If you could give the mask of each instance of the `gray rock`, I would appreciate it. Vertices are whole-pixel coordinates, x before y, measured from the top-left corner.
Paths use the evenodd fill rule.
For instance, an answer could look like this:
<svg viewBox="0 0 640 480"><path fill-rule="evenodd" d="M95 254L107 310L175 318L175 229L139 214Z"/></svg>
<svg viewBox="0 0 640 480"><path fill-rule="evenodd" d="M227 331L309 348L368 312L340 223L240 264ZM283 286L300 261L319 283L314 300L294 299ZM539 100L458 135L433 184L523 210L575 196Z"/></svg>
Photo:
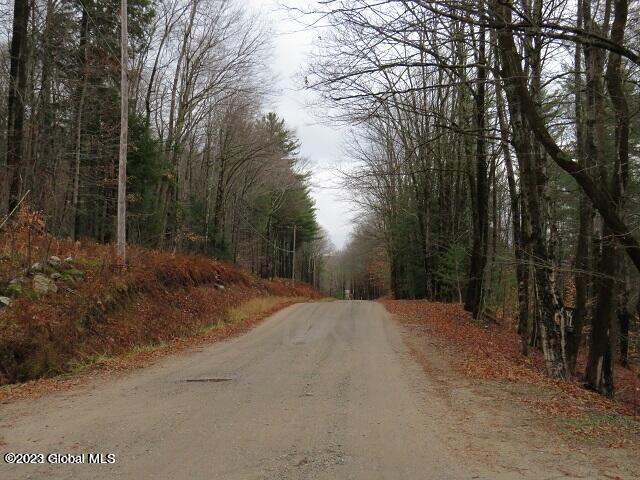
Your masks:
<svg viewBox="0 0 640 480"><path fill-rule="evenodd" d="M56 293L58 290L58 288L53 280L46 276L41 274L35 274L33 280L33 289L38 296L44 295L48 293Z"/></svg>
<svg viewBox="0 0 640 480"><path fill-rule="evenodd" d="M54 267L58 266L62 263L61 259L57 256L51 256L48 261L49 265L54 266Z"/></svg>
<svg viewBox="0 0 640 480"><path fill-rule="evenodd" d="M34 263L33 263L29 270L32 273L38 272L42 272L44 269L44 268L41 262L36 262Z"/></svg>
<svg viewBox="0 0 640 480"><path fill-rule="evenodd" d="M61 273L55 272L51 274L50 277L53 280L57 280L61 278L63 276L60 274Z"/></svg>
<svg viewBox="0 0 640 480"><path fill-rule="evenodd" d="M221 290L225 290L225 286L224 285L216 284L215 287L216 289Z"/></svg>
<svg viewBox="0 0 640 480"><path fill-rule="evenodd" d="M3 307L8 307L11 303L12 302L11 298L3 296L0 296L0 308Z"/></svg>
<svg viewBox="0 0 640 480"><path fill-rule="evenodd" d="M64 259L64 262L67 263L73 263L73 259L72 257L68 257Z"/></svg>

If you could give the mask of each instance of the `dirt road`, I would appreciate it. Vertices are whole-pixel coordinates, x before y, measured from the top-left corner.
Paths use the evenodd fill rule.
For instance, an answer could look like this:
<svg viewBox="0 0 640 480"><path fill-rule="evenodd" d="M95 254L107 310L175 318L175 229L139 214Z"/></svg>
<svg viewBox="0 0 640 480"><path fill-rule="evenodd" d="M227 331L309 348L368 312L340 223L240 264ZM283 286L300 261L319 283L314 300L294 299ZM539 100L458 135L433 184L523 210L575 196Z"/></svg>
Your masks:
<svg viewBox="0 0 640 480"><path fill-rule="evenodd" d="M6 443L0 451L72 454L89 453L115 454L115 464L45 465L8 465L0 460L0 479L58 479L365 479L572 478L548 467L551 459L540 457L540 451L523 443L511 446L497 466L482 460L467 437L451 426L455 415L448 413L448 403L434 393L428 378L408 352L398 327L379 304L368 302L333 302L295 305L284 310L244 336L164 360L151 367L79 391L54 394L41 399L0 406L0 429Z"/></svg>

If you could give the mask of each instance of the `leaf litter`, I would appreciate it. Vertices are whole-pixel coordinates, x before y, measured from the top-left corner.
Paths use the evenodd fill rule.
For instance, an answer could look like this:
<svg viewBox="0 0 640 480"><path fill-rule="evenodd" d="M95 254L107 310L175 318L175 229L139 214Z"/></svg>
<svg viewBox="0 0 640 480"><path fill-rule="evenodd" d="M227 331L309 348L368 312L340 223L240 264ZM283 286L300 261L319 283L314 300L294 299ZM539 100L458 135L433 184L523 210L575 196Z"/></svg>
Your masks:
<svg viewBox="0 0 640 480"><path fill-rule="evenodd" d="M517 388L521 393L515 396L516 400L538 414L548 418L554 418L561 431L586 438L601 437L607 440L611 448L640 444L640 376L637 367L627 369L617 366L615 374L617 396L613 400L583 388L578 377L567 382L553 380L545 375L543 356L540 351L532 348L527 358L520 353L518 336L513 322L503 322L499 324L485 324L473 320L460 304L439 303L422 300L395 300L384 298L379 300L399 323L427 341L431 337L440 340L451 353L451 364L455 371L469 378L498 383L506 390L505 385L529 386L536 389L537 394L531 394L531 389ZM579 358L579 369L584 363L584 358ZM430 366L423 365L429 375Z"/></svg>

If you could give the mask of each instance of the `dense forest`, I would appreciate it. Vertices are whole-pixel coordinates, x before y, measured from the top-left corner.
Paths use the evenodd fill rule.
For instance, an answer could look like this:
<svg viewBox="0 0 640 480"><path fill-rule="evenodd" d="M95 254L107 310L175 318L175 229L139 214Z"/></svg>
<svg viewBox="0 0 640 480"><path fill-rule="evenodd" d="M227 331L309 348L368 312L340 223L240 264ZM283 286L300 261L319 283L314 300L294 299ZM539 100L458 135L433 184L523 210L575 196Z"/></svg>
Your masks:
<svg viewBox="0 0 640 480"><path fill-rule="evenodd" d="M276 113L267 113L269 102L278 85L269 67L272 33L266 20L248 10L243 2L232 0L131 0L127 8L128 37L125 72L128 82L127 239L130 243L175 251L204 253L237 263L264 277L291 277L294 260L297 278L318 282L321 258L315 245L321 237L310 192L308 167L299 154L299 142L294 131ZM2 50L3 66L0 81L0 121L5 135L0 143L1 199L2 212L11 212L20 203L44 214L49 232L59 237L88 238L107 243L116 241L121 69L120 2L112 0L17 0L11 5L4 5L0 22L8 42Z"/></svg>
<svg viewBox="0 0 640 480"><path fill-rule="evenodd" d="M331 0L295 12L309 24L327 25L305 79L320 95L335 120L353 126L348 148L351 165L345 168L344 181L363 214L352 240L340 255L332 283L345 286L358 298L372 298L391 291L397 298L423 298L464 303L466 310L479 320L495 321L497 310L517 317L523 355L532 347L543 350L549 376L565 379L578 374L576 361L581 347L586 354L586 386L612 396L614 362L628 363L629 331L637 328L640 257L640 163L638 156L639 65L637 4L625 0L401 1Z"/></svg>

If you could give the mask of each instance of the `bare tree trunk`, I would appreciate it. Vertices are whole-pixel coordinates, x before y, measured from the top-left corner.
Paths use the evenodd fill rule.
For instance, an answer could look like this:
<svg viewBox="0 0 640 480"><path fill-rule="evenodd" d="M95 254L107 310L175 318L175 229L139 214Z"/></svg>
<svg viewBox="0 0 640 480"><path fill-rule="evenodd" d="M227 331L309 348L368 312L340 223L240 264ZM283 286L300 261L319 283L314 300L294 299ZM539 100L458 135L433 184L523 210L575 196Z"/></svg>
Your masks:
<svg viewBox="0 0 640 480"><path fill-rule="evenodd" d="M512 33L508 30L498 30L499 52L513 132L513 141L520 165L521 189L527 214L525 220L535 262L534 274L539 333L548 374L554 378L566 379L568 375L564 336L567 319L562 302L556 292L555 276L543 225L543 221L546 216L542 191L544 187L539 156L532 140L530 124L527 114L527 108L536 108L526 85L522 82L525 78L520 63L513 59L511 53L514 48ZM511 18L511 12L506 5L492 1L492 11L509 25ZM531 104L527 105L522 104L523 93ZM517 79L521 82L516 84L513 79ZM517 74L512 70L519 68Z"/></svg>
<svg viewBox="0 0 640 480"><path fill-rule="evenodd" d="M27 52L27 32L30 13L30 0L15 0L12 36L10 51L10 64L9 87L7 109L7 165L9 177L9 199L8 210L12 211L18 202L23 188L22 181L23 128L24 120L27 74L26 70Z"/></svg>
<svg viewBox="0 0 640 480"><path fill-rule="evenodd" d="M587 385L602 394L612 396L614 392L613 367L614 336L613 332L615 324L618 267L619 261L615 243L615 234L608 225L604 225L602 231L601 256L598 283L596 314L592 320L592 329L589 354L585 378ZM606 75L608 91L616 116L615 140L616 154L609 188L611 205L618 215L622 210L622 200L628 179L629 119L628 107L623 88L621 57L617 54L610 51ZM622 44L627 21L628 7L626 0L616 0L610 39L616 43ZM607 174L603 164L597 164L602 165L601 174L603 182L607 182ZM611 5L607 1L607 9Z"/></svg>
<svg viewBox="0 0 640 480"><path fill-rule="evenodd" d="M521 208L522 204L519 197L516 184L515 176L508 139L508 133L503 104L502 94L499 90L496 94L498 116L501 132L502 145L505 162L512 214L512 224L514 247L514 252L516 263L516 275L518 294L518 333L520 337L522 355L528 355L529 339L529 272L528 259L522 219L524 215Z"/></svg>
<svg viewBox="0 0 640 480"><path fill-rule="evenodd" d="M567 338L567 355L570 374L575 375L577 357L582 339L582 333L587 315L587 304L590 287L590 277L589 273L591 269L590 254L590 247L593 230L593 212L589 200L581 193L579 201L579 229L577 241L575 265L576 270L575 281L576 297L571 330ZM591 155L585 155L585 144L586 140L583 110L585 108L583 90L584 86L581 75L582 63L582 45L576 45L574 62L575 74L575 106L576 128L576 152L579 163L585 168L589 168L591 164L590 159ZM577 14L577 28L581 29L583 25L583 0L579 0Z"/></svg>
<svg viewBox="0 0 640 480"><path fill-rule="evenodd" d="M617 272L617 258L614 240L609 229L603 226L599 271L600 275L597 280L597 301L595 314L592 318L589 353L585 375L585 379L588 387L593 389L604 395L612 396L614 392L613 371L613 341L612 328L616 309L615 298L615 276Z"/></svg>
<svg viewBox="0 0 640 480"><path fill-rule="evenodd" d="M588 200L582 195L579 201L579 229L577 241L575 268L576 268L575 280L576 296L572 322L572 329L571 333L568 337L567 348L567 352L569 367L571 374L575 374L576 362L582 338L582 333L588 312L588 300L590 289L590 274L591 266L590 255L591 251L590 247L593 231L593 212Z"/></svg>
<svg viewBox="0 0 640 480"><path fill-rule="evenodd" d="M630 325L632 316L629 310L629 297L630 295L628 278L625 278L624 286L624 290L618 302L618 306L617 313L619 329L619 354L620 362L623 367L629 367L629 362L628 354L629 346L629 337Z"/></svg>
<svg viewBox="0 0 640 480"><path fill-rule="evenodd" d="M82 62L80 70L81 75L79 91L79 96L76 117L76 142L75 161L73 181L73 192L72 197L73 215L72 238L77 240L80 230L80 216L79 201L82 142L83 114L87 83L87 73L88 51L87 47L89 22L88 13L83 6L81 26L80 48L82 52Z"/></svg>
<svg viewBox="0 0 640 480"><path fill-rule="evenodd" d="M477 131L475 162L475 178L469 179L475 183L470 193L474 196L473 237L469 271L469 279L465 296L465 310L471 312L475 319L480 316L484 285L484 277L487 260L488 234L488 213L489 185L487 175L487 163L485 129L486 101L486 47L485 28L481 26L479 34L477 81L477 87L474 98L475 127Z"/></svg>
<svg viewBox="0 0 640 480"><path fill-rule="evenodd" d="M162 205L162 214L161 237L159 244L161 248L165 246L169 230L177 228L177 196L178 168L176 164L178 159L178 136L176 125L176 116L180 107L179 103L182 97L179 87L183 76L182 72L183 66L188 49L188 42L191 36L196 14L198 1L194 1L191 5L188 23L182 37L171 89L167 136L164 147L164 158L173 170L169 178L164 181L160 190L160 201Z"/></svg>

